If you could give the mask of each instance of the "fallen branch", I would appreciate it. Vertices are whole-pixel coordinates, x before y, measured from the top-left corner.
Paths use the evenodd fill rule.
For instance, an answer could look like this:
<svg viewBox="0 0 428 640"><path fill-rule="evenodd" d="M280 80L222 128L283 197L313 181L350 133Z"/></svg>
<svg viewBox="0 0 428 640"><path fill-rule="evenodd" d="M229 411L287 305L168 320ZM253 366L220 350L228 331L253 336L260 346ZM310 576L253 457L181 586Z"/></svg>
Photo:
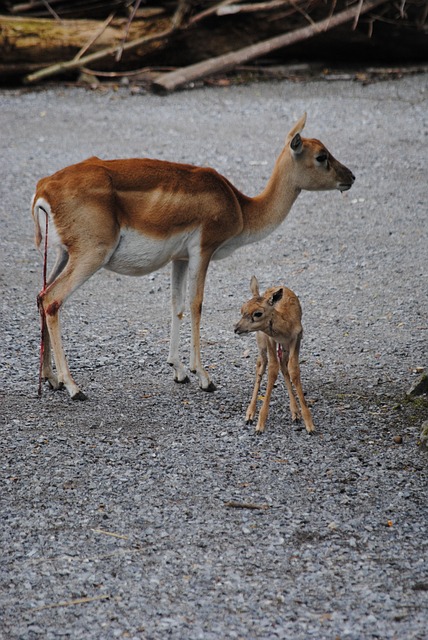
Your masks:
<svg viewBox="0 0 428 640"><path fill-rule="evenodd" d="M217 57L197 63L170 73L164 74L154 80L152 86L155 91L162 92L168 92L195 80L199 80L209 75L229 71L238 65L268 54L276 50L320 34L358 17L380 5L384 4L386 0L367 0L362 6L358 5L310 25L269 39Z"/></svg>
<svg viewBox="0 0 428 640"><path fill-rule="evenodd" d="M216 15L220 16L224 16L229 15L240 13L249 13L270 11L276 9L285 5L289 5L289 0L271 0L267 2L244 4L232 4L228 6L224 6L220 7L215 11Z"/></svg>
<svg viewBox="0 0 428 640"><path fill-rule="evenodd" d="M218 4L214 5L192 17L191 16L189 20L188 25L194 24L202 20L211 15L218 14L222 7L227 6L235 2L237 0L221 0Z"/></svg>
<svg viewBox="0 0 428 640"><path fill-rule="evenodd" d="M125 34L121 45L116 54L115 58L116 62L120 61L123 51L123 47L126 42L128 37L131 24L141 3L141 0L136 0L136 2L129 17L125 31Z"/></svg>
<svg viewBox="0 0 428 640"><path fill-rule="evenodd" d="M354 22L352 28L352 30L355 30L358 24L359 19L361 14L361 10L363 5L363 0L359 0L358 9L356 13L354 18Z"/></svg>

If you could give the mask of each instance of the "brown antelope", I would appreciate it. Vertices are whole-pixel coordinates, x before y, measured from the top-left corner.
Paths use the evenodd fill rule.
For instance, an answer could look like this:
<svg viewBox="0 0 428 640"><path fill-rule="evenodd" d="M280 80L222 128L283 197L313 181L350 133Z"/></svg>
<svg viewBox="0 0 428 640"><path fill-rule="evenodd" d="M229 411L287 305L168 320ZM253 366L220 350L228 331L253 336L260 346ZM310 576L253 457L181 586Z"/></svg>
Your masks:
<svg viewBox="0 0 428 640"><path fill-rule="evenodd" d="M256 432L263 432L267 421L271 395L281 367L289 395L292 420L297 422L301 416L293 391L293 384L296 390L307 432L311 433L314 429L312 418L303 393L300 377L299 354L303 331L301 321L302 313L299 299L291 290L284 286L269 288L260 296L258 281L254 275L251 280L250 287L253 297L242 306L241 313L242 317L235 327L235 333L240 334L256 332L258 351L255 383L251 400L246 412L246 424L253 423L260 386L267 366L268 366L268 379L265 396L259 415Z"/></svg>
<svg viewBox="0 0 428 640"><path fill-rule="evenodd" d="M36 244L39 248L44 234L49 229L49 244L57 247L56 262L38 298L45 344L41 358L41 379L47 380L54 390L64 385L72 399L85 399L84 395L72 378L62 346L59 317L60 307L72 293L102 267L121 274L142 275L159 269L171 261L172 322L168 362L174 370L174 379L178 382L188 382L186 371L179 358L179 331L185 305L186 280L188 275L191 313L191 342L190 369L197 374L201 389L212 392L215 388L201 362L200 351L200 322L206 274L210 260L227 257L238 248L264 238L282 223L301 190L349 190L355 179L351 171L335 159L319 140L301 138L306 119L306 113L287 134L285 146L277 160L271 177L261 194L251 198L244 195L214 169L149 159L130 159L105 161L95 157L65 168L38 182L32 205ZM52 348L57 374L53 372L51 359Z"/></svg>

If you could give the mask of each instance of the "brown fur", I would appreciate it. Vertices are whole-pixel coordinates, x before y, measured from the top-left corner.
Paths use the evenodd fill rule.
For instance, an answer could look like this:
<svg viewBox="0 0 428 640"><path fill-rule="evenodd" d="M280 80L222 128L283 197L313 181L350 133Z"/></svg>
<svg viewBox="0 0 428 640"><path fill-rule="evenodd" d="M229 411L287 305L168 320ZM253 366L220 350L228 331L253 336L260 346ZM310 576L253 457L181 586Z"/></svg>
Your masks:
<svg viewBox="0 0 428 640"><path fill-rule="evenodd" d="M300 377L299 352L303 331L301 322L302 312L298 297L287 286L268 288L261 296L257 280L254 275L250 284L253 297L242 306L241 313L242 317L235 327L235 332L241 334L256 332L258 351L255 383L251 400L246 413L246 423L252 423L255 415L259 390L267 366L268 368L268 379L266 391L256 428L256 432L263 432L267 421L271 394L281 368L289 394L291 415L293 421L299 420L302 414L307 432L311 433L314 429L311 413L307 405L302 388ZM297 393L301 408L301 415L294 394L293 385Z"/></svg>
<svg viewBox="0 0 428 640"><path fill-rule="evenodd" d="M55 388L64 384L72 397L81 399L83 395L71 376L61 342L59 312L44 315L43 309L57 310L71 294L99 269L103 267L132 275L141 275L157 269L172 260L172 320L170 350L168 361L173 367L175 381L187 382L187 375L178 355L179 325L183 314L187 274L189 281L192 333L190 369L198 374L200 388L211 391L215 388L200 360L200 323L206 273L211 259L225 257L241 246L259 240L281 224L302 189L316 190L349 189L354 181L353 173L333 157L318 140L301 138L300 133L306 122L306 113L291 129L266 187L260 195L249 199L213 169L150 159L103 160L94 157L65 168L38 182L32 208L37 246L42 242L44 228L39 218L45 212L59 239L57 262L48 280L48 287L40 293L39 297L47 344L42 375ZM51 343L58 376L53 374L50 358Z"/></svg>

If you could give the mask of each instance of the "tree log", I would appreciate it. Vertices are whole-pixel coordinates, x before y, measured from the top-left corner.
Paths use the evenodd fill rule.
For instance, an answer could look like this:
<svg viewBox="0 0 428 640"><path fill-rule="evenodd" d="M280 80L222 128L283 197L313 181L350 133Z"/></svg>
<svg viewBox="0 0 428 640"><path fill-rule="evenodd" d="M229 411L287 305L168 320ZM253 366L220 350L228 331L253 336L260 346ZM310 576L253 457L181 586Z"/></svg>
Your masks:
<svg viewBox="0 0 428 640"><path fill-rule="evenodd" d="M27 66L33 63L38 65L49 64L54 61L59 62L70 60L89 42L93 41L91 45L91 52L96 52L108 48L119 48L126 35L126 30L128 22L125 18L114 19L100 32L100 22L96 20L65 20L59 21L48 19L24 18L0 16L0 58L3 65L10 64ZM165 18L158 18L151 20L137 20L131 23L129 30L128 39L135 40L165 29L171 22ZM144 54L153 51L160 45L148 44L144 50ZM109 64L110 68L115 68L115 62L113 56ZM138 59L142 52L138 51Z"/></svg>
<svg viewBox="0 0 428 640"><path fill-rule="evenodd" d="M352 7L313 24L263 41L223 55L206 60L172 72L161 75L153 81L153 89L161 93L171 91L190 82L221 72L225 72L239 65L268 54L278 49L312 37L352 20L386 2L386 0L367 0L367 1Z"/></svg>
<svg viewBox="0 0 428 640"><path fill-rule="evenodd" d="M135 73L142 68L182 68L173 74L155 77L154 89L168 91L194 80L226 71L279 50L275 62L295 60L321 62L327 66L350 61L360 64L416 63L426 61L426 15L421 8L421 0L406 0L406 16L398 16L391 0L358 0L349 5L349 0L310 0L310 7L307 0L264 0L241 2L237 0L215 0L207 5L206 0L176 0L163 8L161 16L144 8L144 19L114 18L106 13L117 1L109 0L104 5L103 22L96 20L62 20L7 17L0 15L0 82L34 81L56 75L76 76L79 68L85 68L104 77L111 77L115 74ZM81 0L66 5L64 0L50 0L56 6L73 8L96 5L96 0L85 3ZM354 31L352 21L366 11L370 11ZM17 8L17 0L11 1L9 6ZM176 8L175 21L171 13L171 8ZM33 8L36 3L30 2L27 8ZM369 10L380 5L379 10Z"/></svg>

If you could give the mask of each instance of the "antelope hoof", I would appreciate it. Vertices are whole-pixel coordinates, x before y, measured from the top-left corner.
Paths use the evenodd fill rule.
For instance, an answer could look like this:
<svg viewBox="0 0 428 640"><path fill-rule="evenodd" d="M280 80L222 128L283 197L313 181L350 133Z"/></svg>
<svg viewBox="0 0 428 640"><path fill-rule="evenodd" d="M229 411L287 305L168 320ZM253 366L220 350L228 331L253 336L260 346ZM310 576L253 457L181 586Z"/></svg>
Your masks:
<svg viewBox="0 0 428 640"><path fill-rule="evenodd" d="M181 363L174 360L168 361L167 362L169 366L173 367L173 376L174 382L181 383L189 383L189 378L186 371L184 367Z"/></svg>
<svg viewBox="0 0 428 640"><path fill-rule="evenodd" d="M202 390L206 392L212 392L216 391L217 388L212 381L210 381L207 387L201 387Z"/></svg>
<svg viewBox="0 0 428 640"><path fill-rule="evenodd" d="M80 390L72 396L71 397L72 400L75 401L82 401L87 400L87 396Z"/></svg>

